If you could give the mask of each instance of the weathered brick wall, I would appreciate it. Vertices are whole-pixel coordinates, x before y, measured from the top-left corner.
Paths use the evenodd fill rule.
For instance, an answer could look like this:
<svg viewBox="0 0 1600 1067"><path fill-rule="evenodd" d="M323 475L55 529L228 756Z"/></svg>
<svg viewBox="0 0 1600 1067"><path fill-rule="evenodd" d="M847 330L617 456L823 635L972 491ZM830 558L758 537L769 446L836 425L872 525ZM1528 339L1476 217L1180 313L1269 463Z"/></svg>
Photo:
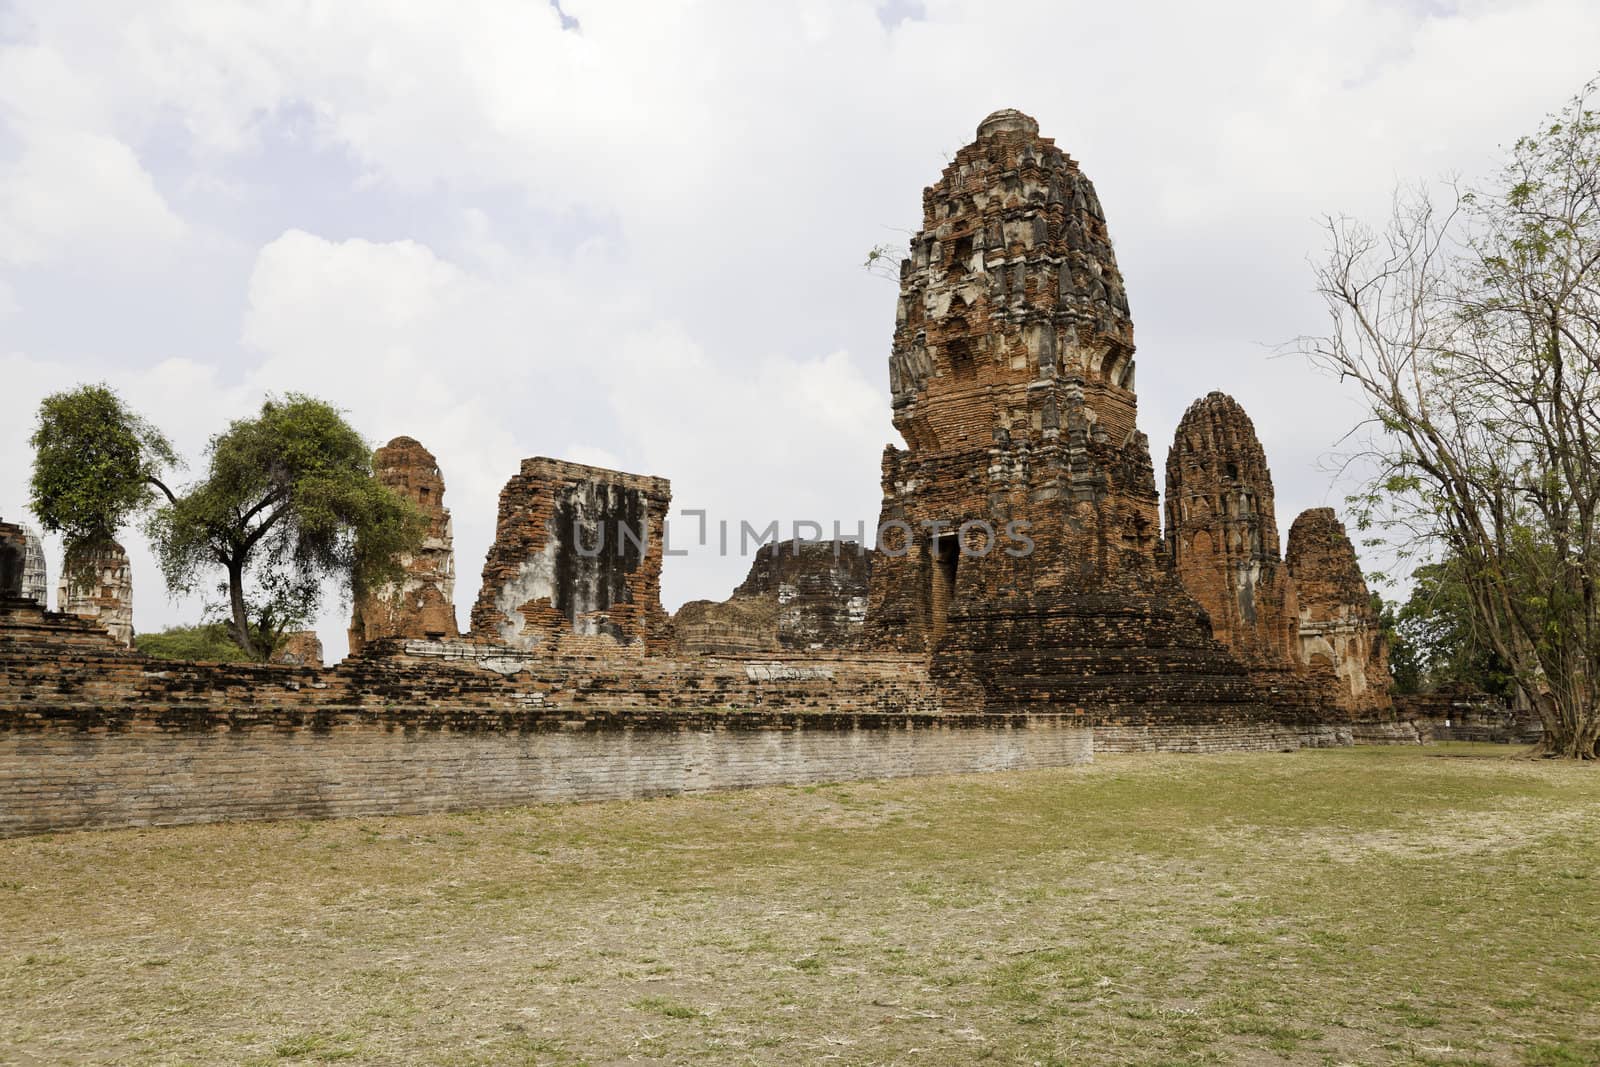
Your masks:
<svg viewBox="0 0 1600 1067"><path fill-rule="evenodd" d="M1090 757L1096 727L1112 748L1206 749L1291 747L1300 743L1349 743L1302 724L1275 722L1251 705L1230 704L1183 670L1165 682L1172 699L1154 709L1143 701L1156 681L1095 671L1073 706L1039 714L970 712L984 697L931 677L925 656L883 652L813 652L801 657L662 657L600 637L569 636L536 651L478 641L379 641L333 668L157 661L119 647L91 620L42 610L30 600L0 600L0 832L244 818L431 811L548 800L586 800L765 784L1067 765ZM1183 665L1166 652L1143 656L1132 651L1117 670L1151 674Z"/></svg>
<svg viewBox="0 0 1600 1067"><path fill-rule="evenodd" d="M622 644L642 643L661 651L670 644L670 622L659 600L665 518L670 502L670 483L663 479L538 457L527 459L501 492L495 540L485 559L482 587L470 617L474 637L532 649L569 633L607 636Z"/></svg>
<svg viewBox="0 0 1600 1067"><path fill-rule="evenodd" d="M119 648L89 620L41 611L29 600L0 601L0 834L75 827L140 825L227 819L419 812L544 801L609 799L757 785L1069 765L1091 758L1092 737L1080 717L947 714L919 662L901 655L811 657L800 663L764 659L679 661L641 655L542 654L470 641L379 642L335 668L158 662Z"/></svg>
<svg viewBox="0 0 1600 1067"><path fill-rule="evenodd" d="M1415 722L1428 739L1436 741L1473 741L1534 744L1542 738L1543 724L1531 710L1519 710L1484 692L1466 685L1448 685L1435 692L1399 695L1394 698L1397 716Z"/></svg>
<svg viewBox="0 0 1600 1067"><path fill-rule="evenodd" d="M1067 766L1091 759L1090 731L1051 720L947 719L887 715L831 717L753 713L672 721L548 721L519 730L424 729L403 717L378 722L344 714L314 726L278 718L221 730L188 729L181 723L142 715L117 732L83 732L69 727L0 732L0 836L65 828L153 825L243 819L418 813L545 802L625 799L663 794L810 782Z"/></svg>

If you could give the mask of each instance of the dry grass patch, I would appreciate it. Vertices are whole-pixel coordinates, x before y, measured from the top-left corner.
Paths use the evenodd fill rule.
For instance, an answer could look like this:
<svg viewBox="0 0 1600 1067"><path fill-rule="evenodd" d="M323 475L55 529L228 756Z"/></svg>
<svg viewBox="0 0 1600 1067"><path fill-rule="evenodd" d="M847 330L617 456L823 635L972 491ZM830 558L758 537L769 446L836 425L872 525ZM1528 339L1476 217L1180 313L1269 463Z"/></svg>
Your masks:
<svg viewBox="0 0 1600 1067"><path fill-rule="evenodd" d="M1229 756L1124 756L1074 770L816 787L450 816L199 827L61 835L0 842L0 1062L235 1063L1022 1063L1588 1064L1600 1058L1600 777L1595 768L1504 759L1506 748L1444 746Z"/></svg>

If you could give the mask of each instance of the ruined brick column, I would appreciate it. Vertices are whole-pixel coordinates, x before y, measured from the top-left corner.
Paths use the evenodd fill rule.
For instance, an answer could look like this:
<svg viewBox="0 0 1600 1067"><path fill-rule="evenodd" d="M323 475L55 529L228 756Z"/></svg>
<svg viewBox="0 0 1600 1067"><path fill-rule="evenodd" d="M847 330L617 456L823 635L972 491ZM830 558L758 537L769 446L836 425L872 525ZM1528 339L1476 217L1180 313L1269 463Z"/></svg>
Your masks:
<svg viewBox="0 0 1600 1067"><path fill-rule="evenodd" d="M96 620L123 648L133 644L131 567L124 548L114 540L105 539L92 542L80 542L69 546L66 552L57 596L59 611Z"/></svg>
<svg viewBox="0 0 1600 1067"><path fill-rule="evenodd" d="M667 479L631 474L541 457L526 460L501 492L495 540L485 560L482 589L472 611L473 636L524 648L553 648L562 635L605 636L625 645L643 644L652 652L670 644L670 622L659 600L664 521L670 504L670 484Z"/></svg>
<svg viewBox="0 0 1600 1067"><path fill-rule="evenodd" d="M1299 650L1302 661L1313 668L1331 668L1334 675L1332 699L1354 718L1386 714L1392 709L1391 678L1388 668L1387 645L1352 543L1331 507L1306 510L1291 524L1286 561L1298 595Z"/></svg>
<svg viewBox="0 0 1600 1067"><path fill-rule="evenodd" d="M1293 585L1281 558L1272 479L1263 450L1249 416L1231 396L1214 391L1191 405L1179 423L1166 463L1166 546L1173 568L1187 591L1208 611L1215 636L1253 666L1291 668L1300 663L1297 607Z"/></svg>
<svg viewBox="0 0 1600 1067"><path fill-rule="evenodd" d="M879 646L929 651L935 677L976 686L988 711L1080 709L1106 720L1174 715L1199 720L1224 707L1263 710L1241 663L1210 637L1202 611L1158 560L1158 500L1147 438L1136 428L1133 328L1100 201L1086 175L1025 115L1008 109L989 116L923 197L924 222L901 269L901 289L890 367L893 421L908 446L884 450L881 550L873 568L868 626ZM1011 522L1026 523L1030 546L1004 532Z"/></svg>
<svg viewBox="0 0 1600 1067"><path fill-rule="evenodd" d="M415 439L401 435L374 453L374 474L379 481L412 501L429 522L420 550L400 558L405 578L370 591L355 602L349 633L350 654L355 655L368 642L384 638L452 638L459 635L453 600L455 575L451 516L443 505L444 481L434 456Z"/></svg>

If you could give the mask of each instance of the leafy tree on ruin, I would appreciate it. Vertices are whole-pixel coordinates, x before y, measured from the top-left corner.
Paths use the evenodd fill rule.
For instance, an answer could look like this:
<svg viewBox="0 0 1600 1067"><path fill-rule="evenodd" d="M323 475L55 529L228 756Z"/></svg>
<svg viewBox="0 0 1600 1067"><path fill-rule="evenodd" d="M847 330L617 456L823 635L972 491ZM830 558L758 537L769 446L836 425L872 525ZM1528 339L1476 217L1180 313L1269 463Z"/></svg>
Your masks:
<svg viewBox="0 0 1600 1067"><path fill-rule="evenodd" d="M158 491L170 500L173 495L160 476L178 460L168 440L151 424L130 409L117 393L102 383L51 394L41 402L30 441L35 453L30 486L30 507L44 529L64 535L69 561L77 556L79 548L114 539L130 518L151 506Z"/></svg>
<svg viewBox="0 0 1600 1067"><path fill-rule="evenodd" d="M266 659L285 630L305 624L317 612L325 579L331 578L353 593L400 576L399 555L419 548L426 524L416 507L372 477L370 447L334 407L308 396L289 394L282 399L268 398L257 416L235 421L208 445L208 469L203 479L156 512L148 525L169 588L183 593L197 590L220 570L227 600L224 611L234 640L251 658Z"/></svg>
<svg viewBox="0 0 1600 1067"><path fill-rule="evenodd" d="M1477 638L1498 660L1543 721L1548 754L1580 758L1600 756L1600 418L1600 117L1590 104L1598 89L1592 83L1538 130L1514 144L1502 173L1480 189L1451 186L1442 198L1420 188L1398 193L1391 219L1381 231L1342 217L1328 220L1329 250L1315 273L1331 317L1327 336L1302 339L1301 348L1315 364L1357 384L1370 408L1355 466L1374 473L1356 500L1359 526L1384 530L1402 558L1448 558Z"/></svg>

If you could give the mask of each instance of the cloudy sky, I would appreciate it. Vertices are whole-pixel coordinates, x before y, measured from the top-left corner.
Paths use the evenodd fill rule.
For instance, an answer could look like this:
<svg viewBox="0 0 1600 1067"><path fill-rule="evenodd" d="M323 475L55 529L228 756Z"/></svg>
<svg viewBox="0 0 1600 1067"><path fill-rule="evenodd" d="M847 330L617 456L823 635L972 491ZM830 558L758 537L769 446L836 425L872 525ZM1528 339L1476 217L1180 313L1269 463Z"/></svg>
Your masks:
<svg viewBox="0 0 1600 1067"><path fill-rule="evenodd" d="M39 398L79 382L105 380L171 435L197 474L206 438L274 392L301 390L336 402L375 444L409 433L439 456L455 522L463 622L492 536L497 492L523 456L548 455L671 477L676 503L733 519L876 521L879 453L891 439L886 374L896 288L859 268L867 249L918 228L921 192L990 110L1013 106L1034 115L1098 185L1137 323L1141 417L1159 467L1184 406L1212 388L1232 392L1253 416L1276 475L1279 521L1343 497L1317 462L1356 415L1348 396L1292 358L1269 358L1272 344L1321 327L1306 260L1319 246L1319 212L1381 216L1397 179L1491 172L1503 146L1557 107L1600 67L1600 25L1590 0L1154 2L875 0L466 0L457 3L0 0L0 517L25 517L28 435ZM748 564L703 553L668 562L665 601L726 596ZM140 631L195 618L198 604L168 599L142 537L130 531ZM332 604L319 625L331 655L342 654L345 613Z"/></svg>

